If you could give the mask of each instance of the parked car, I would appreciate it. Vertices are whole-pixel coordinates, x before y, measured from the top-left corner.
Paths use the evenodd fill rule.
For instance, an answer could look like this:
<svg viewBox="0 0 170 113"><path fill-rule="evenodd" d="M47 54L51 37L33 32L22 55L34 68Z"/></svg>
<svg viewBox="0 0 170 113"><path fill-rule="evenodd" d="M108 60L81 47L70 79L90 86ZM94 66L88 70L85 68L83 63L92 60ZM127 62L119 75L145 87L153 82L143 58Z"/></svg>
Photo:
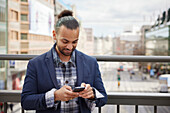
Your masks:
<svg viewBox="0 0 170 113"><path fill-rule="evenodd" d="M170 74L164 74L159 76L160 90L161 93L168 93L168 87L170 87Z"/></svg>

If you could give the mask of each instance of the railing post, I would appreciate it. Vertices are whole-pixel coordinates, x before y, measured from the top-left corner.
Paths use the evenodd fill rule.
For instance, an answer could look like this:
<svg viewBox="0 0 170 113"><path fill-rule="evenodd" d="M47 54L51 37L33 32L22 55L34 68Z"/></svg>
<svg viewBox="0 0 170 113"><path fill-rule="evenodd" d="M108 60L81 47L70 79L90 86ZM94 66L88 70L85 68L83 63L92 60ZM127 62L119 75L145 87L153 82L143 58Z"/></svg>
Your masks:
<svg viewBox="0 0 170 113"><path fill-rule="evenodd" d="M8 113L7 112L8 105L7 102L4 102L4 113Z"/></svg>
<svg viewBox="0 0 170 113"><path fill-rule="evenodd" d="M22 113L24 113L24 109L22 107Z"/></svg>
<svg viewBox="0 0 170 113"><path fill-rule="evenodd" d="M157 113L157 106L154 106L154 113Z"/></svg>
<svg viewBox="0 0 170 113"><path fill-rule="evenodd" d="M135 113L138 113L138 105L135 105Z"/></svg>
<svg viewBox="0 0 170 113"><path fill-rule="evenodd" d="M101 107L98 107L98 113L101 113Z"/></svg>
<svg viewBox="0 0 170 113"><path fill-rule="evenodd" d="M121 112L120 111L120 105L117 105L117 113Z"/></svg>

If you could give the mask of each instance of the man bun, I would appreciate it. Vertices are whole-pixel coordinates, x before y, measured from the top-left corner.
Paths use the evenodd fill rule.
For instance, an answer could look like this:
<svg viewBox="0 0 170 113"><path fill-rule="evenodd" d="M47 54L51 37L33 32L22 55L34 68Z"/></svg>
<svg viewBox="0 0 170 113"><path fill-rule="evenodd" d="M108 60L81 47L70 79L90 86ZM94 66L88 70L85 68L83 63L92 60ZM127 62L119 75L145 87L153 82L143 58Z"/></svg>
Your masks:
<svg viewBox="0 0 170 113"><path fill-rule="evenodd" d="M69 10L64 10L58 15L58 19L59 19L66 16L73 16L73 12Z"/></svg>

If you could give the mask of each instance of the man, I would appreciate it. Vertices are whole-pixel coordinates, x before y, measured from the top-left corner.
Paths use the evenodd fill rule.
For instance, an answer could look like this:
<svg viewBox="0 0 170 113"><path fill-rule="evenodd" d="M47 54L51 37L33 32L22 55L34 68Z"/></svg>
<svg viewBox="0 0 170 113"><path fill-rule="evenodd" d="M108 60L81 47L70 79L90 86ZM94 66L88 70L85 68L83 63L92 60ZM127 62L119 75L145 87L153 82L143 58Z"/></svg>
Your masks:
<svg viewBox="0 0 170 113"><path fill-rule="evenodd" d="M72 11L65 10L58 16L59 20L57 22L55 26L55 32L52 33L56 42L51 50L29 61L27 68L27 71L22 93L21 98L21 104L24 109L29 110L36 110L37 113L90 113L92 109L96 106L97 107L103 106L107 101L107 95L105 90L103 84L98 66L96 59L93 58L82 53L75 49L79 38L79 25L76 19L72 15ZM73 92L73 89L77 86L83 86L86 88L80 92Z"/></svg>

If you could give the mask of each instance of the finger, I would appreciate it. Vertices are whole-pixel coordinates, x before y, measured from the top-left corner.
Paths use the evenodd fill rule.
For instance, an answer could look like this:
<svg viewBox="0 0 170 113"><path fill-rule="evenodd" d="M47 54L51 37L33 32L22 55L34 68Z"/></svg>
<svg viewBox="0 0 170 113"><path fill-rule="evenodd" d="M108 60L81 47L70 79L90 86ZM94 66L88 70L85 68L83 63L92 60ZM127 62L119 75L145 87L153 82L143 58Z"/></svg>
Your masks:
<svg viewBox="0 0 170 113"><path fill-rule="evenodd" d="M67 95L67 98L74 98L79 97L79 95Z"/></svg>
<svg viewBox="0 0 170 113"><path fill-rule="evenodd" d="M83 97L81 98L89 98L93 96L93 93L91 92L87 92L89 93L85 93L79 96Z"/></svg>
<svg viewBox="0 0 170 113"><path fill-rule="evenodd" d="M67 95L67 97L72 98L80 96L79 95L79 93L75 92L73 92L68 90L65 92Z"/></svg>
<svg viewBox="0 0 170 113"><path fill-rule="evenodd" d="M69 86L65 85L65 88L70 91L72 91L72 88Z"/></svg>
<svg viewBox="0 0 170 113"><path fill-rule="evenodd" d="M70 98L65 98L64 101L68 101L72 99Z"/></svg>
<svg viewBox="0 0 170 113"><path fill-rule="evenodd" d="M79 93L79 96L82 96L87 95L93 93L93 92L92 88L88 88L90 89L86 89L86 91L83 91Z"/></svg>
<svg viewBox="0 0 170 113"><path fill-rule="evenodd" d="M86 84L85 83L81 83L81 87L86 87Z"/></svg>
<svg viewBox="0 0 170 113"><path fill-rule="evenodd" d="M86 88L82 91L78 93L80 94L87 93L87 92L92 91L92 86L91 88L90 84L86 84Z"/></svg>
<svg viewBox="0 0 170 113"><path fill-rule="evenodd" d="M86 87L87 91L91 90L92 89L90 85L91 84L86 84Z"/></svg>

